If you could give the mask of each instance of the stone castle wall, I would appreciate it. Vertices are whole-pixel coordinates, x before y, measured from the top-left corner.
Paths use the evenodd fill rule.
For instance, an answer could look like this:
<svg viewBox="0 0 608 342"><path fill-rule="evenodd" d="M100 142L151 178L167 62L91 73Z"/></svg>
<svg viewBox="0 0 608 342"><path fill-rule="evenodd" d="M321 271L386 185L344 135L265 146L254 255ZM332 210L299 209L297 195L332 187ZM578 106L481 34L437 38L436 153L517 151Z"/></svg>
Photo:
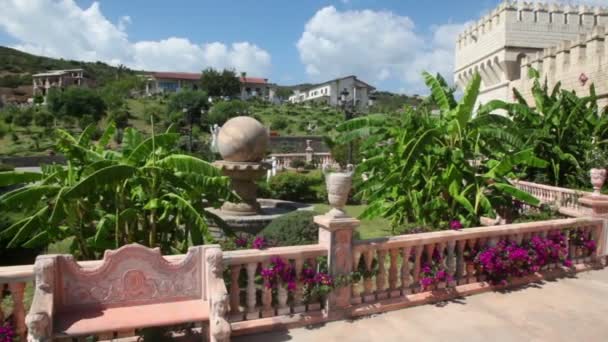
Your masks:
<svg viewBox="0 0 608 342"><path fill-rule="evenodd" d="M528 69L533 68L539 71L542 82L546 80L550 88L561 81L562 88L575 91L582 96L590 94L590 85L594 83L596 94L600 97L599 103L602 107L608 105L608 44L604 27L596 27L590 34L582 35L575 41L565 41L556 47L547 48L533 57L523 59L521 69L521 79L511 82L510 87L518 89L530 104L534 104L531 89L534 81L528 77Z"/></svg>
<svg viewBox="0 0 608 342"><path fill-rule="evenodd" d="M526 58L530 59L535 57L546 49L556 47L564 41L578 41L582 35L590 34L596 28L608 26L608 9L597 7L561 5L504 1L495 9L468 28L458 36L456 46L454 80L459 88L464 89L475 73L479 73L483 77L479 102L485 103L493 99L511 100L512 96L512 85L526 75L527 71L522 75L522 63Z"/></svg>

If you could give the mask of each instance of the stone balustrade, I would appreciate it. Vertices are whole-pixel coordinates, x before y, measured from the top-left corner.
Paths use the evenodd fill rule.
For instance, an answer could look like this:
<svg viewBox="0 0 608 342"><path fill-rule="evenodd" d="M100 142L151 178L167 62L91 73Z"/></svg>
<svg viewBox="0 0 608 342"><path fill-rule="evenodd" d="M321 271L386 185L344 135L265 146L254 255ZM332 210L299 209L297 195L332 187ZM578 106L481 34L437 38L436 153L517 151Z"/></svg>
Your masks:
<svg viewBox="0 0 608 342"><path fill-rule="evenodd" d="M305 303L303 297L301 279L302 271L306 263L311 269L316 267L317 257L327 256L327 249L320 245L310 245L306 246L280 247L261 250L241 250L224 252L224 262L231 275L228 287L230 302L230 310L229 321L236 322L285 315L316 311L321 309L321 302ZM296 273L297 287L292 296L292 300L288 303L288 297L287 288L279 286L276 302L273 300L272 289L267 287L261 282L255 282L260 276L261 269L269 267L272 257L278 257L287 262L293 263Z"/></svg>
<svg viewBox="0 0 608 342"><path fill-rule="evenodd" d="M588 192L552 186L524 181L513 181L513 184L519 189L529 193L539 199L541 203L545 204L554 205L558 208L559 212L566 216L577 217L588 215L588 209L584 207L579 203L579 199L583 197L592 195L592 192Z"/></svg>
<svg viewBox="0 0 608 342"><path fill-rule="evenodd" d="M292 163L296 160L301 160L305 162L314 164L320 169L323 165L327 165L331 167L336 167L337 163L333 158L329 152L315 152L311 153L282 153L272 154L269 156L277 159L276 166L279 171L280 170L290 168Z"/></svg>
<svg viewBox="0 0 608 342"><path fill-rule="evenodd" d="M371 303L390 298L401 298L405 301L408 295L437 289L454 288L461 285L486 281L480 269L465 257L468 250L478 250L502 240L521 242L536 236L545 237L553 232L562 232L568 237L571 231L576 230L587 236L591 236L597 243L603 243L603 219L579 218L465 229L460 231L444 231L410 235L405 235L387 238L355 241L353 247L353 265L363 265L366 276L362 281L351 286L351 304ZM428 290L420 286L422 264L431 264L434 253L435 259L447 272L449 281L436 284ZM575 250L574 244L568 247L568 258L575 264L590 262L598 255L582 257ZM548 269L561 267L559 265L549 265ZM604 248L600 247L596 252Z"/></svg>

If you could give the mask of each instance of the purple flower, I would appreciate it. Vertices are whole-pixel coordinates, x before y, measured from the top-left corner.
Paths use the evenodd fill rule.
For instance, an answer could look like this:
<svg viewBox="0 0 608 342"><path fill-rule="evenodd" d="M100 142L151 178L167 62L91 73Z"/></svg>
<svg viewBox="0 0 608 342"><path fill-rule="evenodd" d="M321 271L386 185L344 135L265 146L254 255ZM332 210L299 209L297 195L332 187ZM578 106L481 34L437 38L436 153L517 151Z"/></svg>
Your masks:
<svg viewBox="0 0 608 342"><path fill-rule="evenodd" d="M10 324L0 326L0 342L13 342L14 332Z"/></svg>
<svg viewBox="0 0 608 342"><path fill-rule="evenodd" d="M267 245L267 243L264 237L260 236L259 236L255 238L252 244L252 247L255 249L264 249Z"/></svg>
<svg viewBox="0 0 608 342"><path fill-rule="evenodd" d="M430 286L434 283L434 278L429 277L425 277L420 280L421 287L426 288Z"/></svg>
<svg viewBox="0 0 608 342"><path fill-rule="evenodd" d="M237 247L242 248L247 247L248 241L245 237L238 237L235 239L235 243Z"/></svg>
<svg viewBox="0 0 608 342"><path fill-rule="evenodd" d="M458 220L453 220L449 222L450 228L450 229L455 230L461 230L463 227L462 223Z"/></svg>

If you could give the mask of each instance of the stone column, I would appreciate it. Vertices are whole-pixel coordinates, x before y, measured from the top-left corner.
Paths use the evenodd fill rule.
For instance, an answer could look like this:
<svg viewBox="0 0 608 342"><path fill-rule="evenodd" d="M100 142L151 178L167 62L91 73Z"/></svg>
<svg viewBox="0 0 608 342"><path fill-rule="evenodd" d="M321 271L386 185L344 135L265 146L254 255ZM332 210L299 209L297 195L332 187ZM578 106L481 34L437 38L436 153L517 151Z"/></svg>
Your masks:
<svg viewBox="0 0 608 342"><path fill-rule="evenodd" d="M353 233L360 224L360 221L354 218L343 215L336 216L329 213L324 215L315 216L314 221L319 227L319 244L327 247L329 272L335 281L341 276L347 276L352 272L353 268L352 247ZM351 293L350 286L336 287L330 295L326 303L326 309L330 318L339 318L343 317L346 308L350 306Z"/></svg>

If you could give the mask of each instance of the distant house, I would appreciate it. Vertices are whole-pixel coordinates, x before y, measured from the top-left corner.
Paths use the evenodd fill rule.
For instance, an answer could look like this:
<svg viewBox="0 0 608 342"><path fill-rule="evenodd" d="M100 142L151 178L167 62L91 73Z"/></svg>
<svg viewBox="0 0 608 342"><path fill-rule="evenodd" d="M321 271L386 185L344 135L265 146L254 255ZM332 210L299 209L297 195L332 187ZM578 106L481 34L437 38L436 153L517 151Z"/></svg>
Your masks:
<svg viewBox="0 0 608 342"><path fill-rule="evenodd" d="M146 94L148 95L160 93L167 93L176 92L184 88L191 89L197 89L200 83L201 73L168 72L153 72L146 75Z"/></svg>
<svg viewBox="0 0 608 342"><path fill-rule="evenodd" d="M166 72L153 72L146 75L146 94L149 95L160 93L168 93L177 92L183 89L196 89L199 87L202 74L200 73ZM271 101L275 99L275 86L269 82L267 78L247 77L240 77L241 87L240 98L244 100L252 98L262 98Z"/></svg>
<svg viewBox="0 0 608 342"><path fill-rule="evenodd" d="M301 103L311 101L327 103L331 106L338 106L341 95L345 90L349 93L346 97L346 102L351 101L355 108L359 110L366 111L370 103L370 95L376 88L356 78L356 76L352 75L332 80L315 85L301 88L295 90L293 95L289 97L289 102L294 103Z"/></svg>
<svg viewBox="0 0 608 342"><path fill-rule="evenodd" d="M52 70L32 75L33 81L33 95L35 96L39 95L46 96L50 88L57 88L62 89L71 86L87 86L92 84L92 80L87 77L83 69L71 69L67 70Z"/></svg>

